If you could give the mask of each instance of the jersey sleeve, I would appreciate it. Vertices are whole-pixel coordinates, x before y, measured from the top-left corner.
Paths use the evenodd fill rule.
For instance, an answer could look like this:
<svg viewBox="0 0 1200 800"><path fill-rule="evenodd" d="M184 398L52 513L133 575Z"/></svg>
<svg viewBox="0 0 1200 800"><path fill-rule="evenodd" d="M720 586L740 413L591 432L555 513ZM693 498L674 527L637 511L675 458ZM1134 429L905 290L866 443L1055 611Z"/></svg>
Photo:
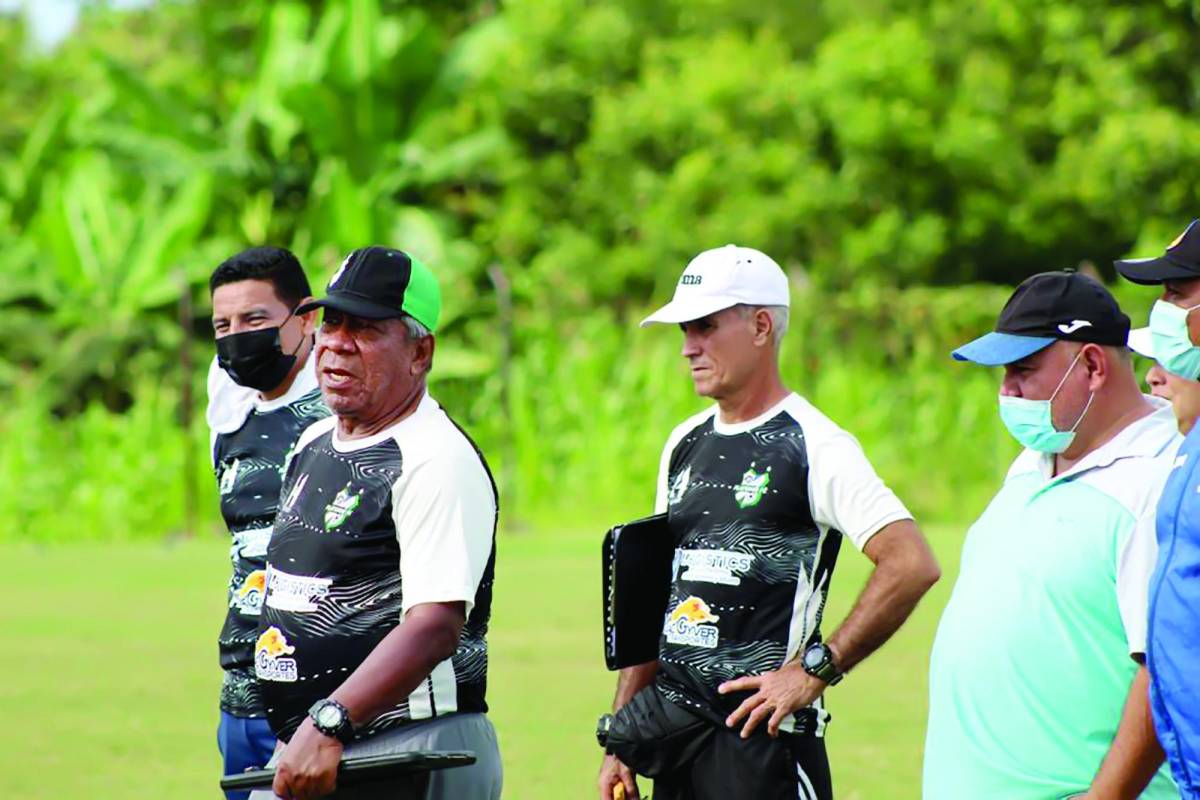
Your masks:
<svg viewBox="0 0 1200 800"><path fill-rule="evenodd" d="M665 445L661 455L656 487L654 514L666 513L668 506L668 485L670 461L676 442L673 436Z"/></svg>
<svg viewBox="0 0 1200 800"><path fill-rule="evenodd" d="M1155 523L1156 507L1152 503L1137 521L1131 534L1119 549L1116 565L1116 589L1118 606L1130 654L1139 656L1145 653L1148 622L1148 597L1150 580L1155 567L1158 552Z"/></svg>
<svg viewBox="0 0 1200 800"><path fill-rule="evenodd" d="M809 487L814 519L821 524L837 530L846 535L860 551L873 535L891 522L913 518L911 513L878 476L856 439L848 433L839 429L824 434L810 450Z"/></svg>
<svg viewBox="0 0 1200 800"><path fill-rule="evenodd" d="M416 465L410 474L402 476L393 488L393 518L400 547L400 568L403 590L403 614L417 604L440 602L464 602L469 615L492 549L496 517L496 501L491 482L483 466L473 454L467 455L448 454L435 457Z"/></svg>

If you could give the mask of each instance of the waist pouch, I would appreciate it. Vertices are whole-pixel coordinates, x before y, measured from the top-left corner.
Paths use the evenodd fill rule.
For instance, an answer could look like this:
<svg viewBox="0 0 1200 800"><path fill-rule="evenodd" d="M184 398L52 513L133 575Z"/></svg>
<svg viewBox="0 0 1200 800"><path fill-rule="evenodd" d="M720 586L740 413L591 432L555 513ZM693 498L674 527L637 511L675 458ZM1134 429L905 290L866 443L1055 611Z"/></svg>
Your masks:
<svg viewBox="0 0 1200 800"><path fill-rule="evenodd" d="M716 732L712 723L667 700L651 685L642 690L627 704L616 713L609 730L606 749L637 774L655 778L670 774L689 764L707 745Z"/></svg>

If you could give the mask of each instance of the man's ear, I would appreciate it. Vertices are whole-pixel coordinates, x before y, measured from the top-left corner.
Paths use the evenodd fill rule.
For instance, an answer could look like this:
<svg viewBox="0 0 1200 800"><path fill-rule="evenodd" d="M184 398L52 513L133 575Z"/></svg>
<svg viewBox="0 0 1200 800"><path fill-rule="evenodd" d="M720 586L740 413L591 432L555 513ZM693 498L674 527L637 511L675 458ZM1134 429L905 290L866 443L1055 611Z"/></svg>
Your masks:
<svg viewBox="0 0 1200 800"><path fill-rule="evenodd" d="M769 311L765 308L760 308L755 310L753 318L754 322L754 336L756 345L763 345L771 343L774 331L774 321Z"/></svg>
<svg viewBox="0 0 1200 800"><path fill-rule="evenodd" d="M307 336L314 333L317 325L317 317L321 310L319 307L305 313L297 315L302 319L302 333ZM296 307L312 302L314 298L307 296L298 303Z"/></svg>
<svg viewBox="0 0 1200 800"><path fill-rule="evenodd" d="M1082 348L1080 359L1088 373L1089 381L1089 390L1094 392L1099 390L1109 378L1113 370L1112 357L1102 346L1088 343Z"/></svg>
<svg viewBox="0 0 1200 800"><path fill-rule="evenodd" d="M427 374L431 371L435 345L435 337L431 334L414 342L414 356L410 364L410 374L417 375Z"/></svg>

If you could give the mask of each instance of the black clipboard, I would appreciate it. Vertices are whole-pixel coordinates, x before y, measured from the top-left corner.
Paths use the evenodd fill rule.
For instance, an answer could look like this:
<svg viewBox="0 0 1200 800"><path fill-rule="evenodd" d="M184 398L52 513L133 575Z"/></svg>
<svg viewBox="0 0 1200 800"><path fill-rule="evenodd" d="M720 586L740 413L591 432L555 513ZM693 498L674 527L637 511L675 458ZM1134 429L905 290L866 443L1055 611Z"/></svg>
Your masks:
<svg viewBox="0 0 1200 800"><path fill-rule="evenodd" d="M470 751L432 751L428 752L407 752L343 759L338 768L337 785L339 789L409 776L416 776L436 770L467 766L476 763L475 753ZM272 767L223 776L220 782L221 790L241 790L270 789L274 780L276 770Z"/></svg>
<svg viewBox="0 0 1200 800"><path fill-rule="evenodd" d="M658 514L611 528L604 537L602 563L603 579L604 643L605 661L610 671L657 659L664 618L669 598L675 542L668 525L666 514Z"/></svg>

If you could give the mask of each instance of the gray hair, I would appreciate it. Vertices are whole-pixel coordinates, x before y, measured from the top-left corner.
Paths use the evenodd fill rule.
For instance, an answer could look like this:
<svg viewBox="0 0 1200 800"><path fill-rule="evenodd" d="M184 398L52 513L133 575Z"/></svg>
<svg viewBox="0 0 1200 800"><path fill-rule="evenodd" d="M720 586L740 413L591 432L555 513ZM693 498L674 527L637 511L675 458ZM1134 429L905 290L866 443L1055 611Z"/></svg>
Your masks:
<svg viewBox="0 0 1200 800"><path fill-rule="evenodd" d="M754 305L742 304L738 307L742 310L743 316L747 317L760 309L766 310L771 317L772 323L773 344L778 349L789 324L789 307L782 305Z"/></svg>
<svg viewBox="0 0 1200 800"><path fill-rule="evenodd" d="M432 335L431 331L423 324L411 316L404 315L400 318L406 329L410 340L418 340L426 337Z"/></svg>

